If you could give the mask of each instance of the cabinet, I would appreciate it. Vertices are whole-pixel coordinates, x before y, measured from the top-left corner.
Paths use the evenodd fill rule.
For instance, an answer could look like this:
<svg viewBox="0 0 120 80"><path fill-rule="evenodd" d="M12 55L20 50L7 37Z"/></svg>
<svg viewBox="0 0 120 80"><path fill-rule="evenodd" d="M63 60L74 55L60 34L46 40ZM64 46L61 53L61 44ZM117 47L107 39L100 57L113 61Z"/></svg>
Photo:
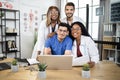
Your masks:
<svg viewBox="0 0 120 80"><path fill-rule="evenodd" d="M8 9L0 8L0 15L1 13L0 20L0 38L1 36L0 40L0 44L2 49L1 52L5 55L3 56L8 57L8 54L14 54L12 53L16 54L13 56L16 58L20 58L21 56L21 50L20 35L20 11L18 10Z"/></svg>
<svg viewBox="0 0 120 80"><path fill-rule="evenodd" d="M107 59L113 61L115 61L115 63L120 64L119 60L118 59L120 56L120 23L119 22L117 23L112 23L104 24L103 37L103 41L107 41L110 43L108 44L103 44L103 51L102 56L102 60L106 60Z"/></svg>
<svg viewBox="0 0 120 80"><path fill-rule="evenodd" d="M120 21L120 1L116 3L112 3L111 6L111 21L116 22L116 21Z"/></svg>

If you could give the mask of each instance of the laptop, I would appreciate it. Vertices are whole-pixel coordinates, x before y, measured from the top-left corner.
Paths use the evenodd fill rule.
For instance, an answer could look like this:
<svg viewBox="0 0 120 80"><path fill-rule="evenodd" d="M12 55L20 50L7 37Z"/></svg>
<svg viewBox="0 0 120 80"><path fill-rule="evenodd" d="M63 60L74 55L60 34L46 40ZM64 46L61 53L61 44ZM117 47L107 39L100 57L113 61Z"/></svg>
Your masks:
<svg viewBox="0 0 120 80"><path fill-rule="evenodd" d="M10 62L6 62L4 63L0 63L0 71L3 70L11 69L11 63Z"/></svg>
<svg viewBox="0 0 120 80"><path fill-rule="evenodd" d="M39 62L42 63L46 63L48 65L47 69L54 70L67 70L72 69L72 55L40 55L39 58Z"/></svg>

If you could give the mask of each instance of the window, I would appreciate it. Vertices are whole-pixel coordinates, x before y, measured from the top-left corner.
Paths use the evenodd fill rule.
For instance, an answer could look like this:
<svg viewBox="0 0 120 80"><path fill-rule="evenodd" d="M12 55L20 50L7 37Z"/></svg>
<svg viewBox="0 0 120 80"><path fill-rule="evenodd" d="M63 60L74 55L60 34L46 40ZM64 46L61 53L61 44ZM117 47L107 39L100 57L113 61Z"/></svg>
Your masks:
<svg viewBox="0 0 120 80"><path fill-rule="evenodd" d="M90 34L94 39L98 39L98 29L99 25L98 27L99 21L99 16L96 16L96 8L101 7L99 6L100 0L66 0L66 2L73 2L75 5L76 11L75 9L75 14L73 15L78 16L83 19L83 21L87 22L86 21L86 4L89 4L89 30L88 30Z"/></svg>

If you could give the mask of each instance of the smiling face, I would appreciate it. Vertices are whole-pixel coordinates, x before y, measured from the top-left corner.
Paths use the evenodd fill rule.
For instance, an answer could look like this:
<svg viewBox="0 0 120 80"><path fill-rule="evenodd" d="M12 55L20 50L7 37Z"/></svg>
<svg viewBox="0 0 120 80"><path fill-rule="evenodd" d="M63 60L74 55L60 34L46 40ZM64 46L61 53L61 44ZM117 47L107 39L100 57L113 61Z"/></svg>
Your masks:
<svg viewBox="0 0 120 80"><path fill-rule="evenodd" d="M76 39L80 38L80 37L82 33L81 28L78 24L74 24L71 29L71 33L74 38Z"/></svg>
<svg viewBox="0 0 120 80"><path fill-rule="evenodd" d="M50 12L51 20L57 20L58 16L58 11L56 9L52 9Z"/></svg>
<svg viewBox="0 0 120 80"><path fill-rule="evenodd" d="M61 41L67 36L68 32L67 27L65 27L59 26L59 29L57 31L58 36L58 40Z"/></svg>
<svg viewBox="0 0 120 80"><path fill-rule="evenodd" d="M68 18L69 18L73 17L74 11L75 11L73 6L66 6L65 9L65 13L67 17Z"/></svg>

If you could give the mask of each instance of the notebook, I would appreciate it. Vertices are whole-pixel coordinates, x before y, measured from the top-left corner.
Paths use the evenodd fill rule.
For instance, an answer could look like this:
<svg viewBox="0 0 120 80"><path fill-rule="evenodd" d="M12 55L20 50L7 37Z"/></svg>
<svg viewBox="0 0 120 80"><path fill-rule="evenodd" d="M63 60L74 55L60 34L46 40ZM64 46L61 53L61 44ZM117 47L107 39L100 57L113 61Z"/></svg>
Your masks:
<svg viewBox="0 0 120 80"><path fill-rule="evenodd" d="M0 63L0 72L2 70L6 70L11 68L11 63L9 62L5 62L7 63Z"/></svg>
<svg viewBox="0 0 120 80"><path fill-rule="evenodd" d="M30 65L37 64L39 63L36 59L32 58L26 60L28 61Z"/></svg>
<svg viewBox="0 0 120 80"><path fill-rule="evenodd" d="M48 65L47 69L54 70L67 70L72 69L72 56L70 55L40 55L39 58L39 62L42 63L46 63Z"/></svg>

